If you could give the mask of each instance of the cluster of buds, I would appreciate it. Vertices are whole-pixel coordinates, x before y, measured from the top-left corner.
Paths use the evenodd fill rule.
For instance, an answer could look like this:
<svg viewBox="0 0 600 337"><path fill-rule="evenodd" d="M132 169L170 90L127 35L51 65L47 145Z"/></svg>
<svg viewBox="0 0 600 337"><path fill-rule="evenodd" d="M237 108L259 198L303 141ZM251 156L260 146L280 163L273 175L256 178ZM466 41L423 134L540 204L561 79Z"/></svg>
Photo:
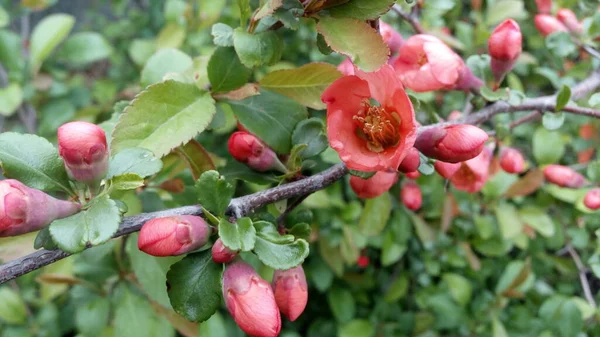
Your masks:
<svg viewBox="0 0 600 337"><path fill-rule="evenodd" d="M305 309L308 298L307 284L303 268L299 266L285 271L278 270L274 273L272 285L260 277L256 271L248 264L238 259L227 265L223 274L222 286L224 299L229 312L238 326L249 335L259 337L277 337L281 329L281 319L280 312L292 321L296 320Z"/></svg>
<svg viewBox="0 0 600 337"><path fill-rule="evenodd" d="M536 2L539 14L536 15L534 20L536 27L543 36L549 35L555 32L561 32L559 31L569 32L573 34L581 34L583 31L583 24L578 19L576 15L572 10L565 8L559 8L556 13L556 16L552 16L552 0L536 0Z"/></svg>

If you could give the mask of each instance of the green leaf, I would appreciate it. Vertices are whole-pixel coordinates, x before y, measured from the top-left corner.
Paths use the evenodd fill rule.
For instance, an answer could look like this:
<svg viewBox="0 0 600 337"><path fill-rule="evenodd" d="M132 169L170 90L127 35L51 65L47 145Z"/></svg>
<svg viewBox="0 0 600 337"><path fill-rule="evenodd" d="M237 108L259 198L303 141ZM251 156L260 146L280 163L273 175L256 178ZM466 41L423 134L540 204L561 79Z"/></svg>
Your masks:
<svg viewBox="0 0 600 337"><path fill-rule="evenodd" d="M89 336L98 336L106 326L107 326L110 312L110 301L106 298L100 297L96 299L79 306L75 314L75 325L80 333Z"/></svg>
<svg viewBox="0 0 600 337"><path fill-rule="evenodd" d="M171 308L171 304L167 292L167 273L171 265L181 260L182 256L172 257L154 257L139 250L137 244L138 238L138 234L133 234L127 242L126 250L127 254L131 261L131 266L138 282L148 296L166 308Z"/></svg>
<svg viewBox="0 0 600 337"><path fill-rule="evenodd" d="M256 230L253 225L251 220L248 218L239 218L237 223L233 224L224 219L221 219L218 227L219 235L224 245L234 251L240 250L245 251L249 251L255 248L256 239Z"/></svg>
<svg viewBox="0 0 600 337"><path fill-rule="evenodd" d="M310 119L302 121L296 125L292 135L292 142L295 146L303 144L308 145L298 154L303 158L309 158L317 155L324 151L328 146L328 141L325 132L325 126L321 119L315 118L310 118Z"/></svg>
<svg viewBox="0 0 600 337"><path fill-rule="evenodd" d="M150 86L136 97L121 116L113 134L111 148L114 152L118 152L126 148L141 147L152 151L158 158L167 154L174 148L188 141L207 127L216 111L214 100L208 93L198 90L195 85L182 83L171 80Z"/></svg>
<svg viewBox="0 0 600 337"><path fill-rule="evenodd" d="M494 102L500 100L507 100L509 97L509 90L505 89L499 89L495 91L493 91L487 87L483 86L480 90L481 95L488 101L490 102Z"/></svg>
<svg viewBox="0 0 600 337"><path fill-rule="evenodd" d="M392 205L389 193L385 193L375 198L368 199L365 203L364 209L359 220L359 229L361 233L367 236L374 236L379 235L384 228L391 214Z"/></svg>
<svg viewBox="0 0 600 337"><path fill-rule="evenodd" d="M286 270L300 265L309 254L309 244L303 239L296 239L291 235L280 235L273 224L259 220L255 225L258 231L255 244L254 251L258 258L266 265L275 269Z"/></svg>
<svg viewBox="0 0 600 337"><path fill-rule="evenodd" d="M375 71L388 61L388 57L390 53L388 46L385 44L381 36L370 26L365 22L349 18L340 18L322 17L317 26L318 32L323 35L328 45L336 52L349 56L355 65L366 71Z"/></svg>
<svg viewBox="0 0 600 337"><path fill-rule="evenodd" d="M180 261L172 266L167 274L169 289L168 293L172 306L176 312L191 321L203 322L212 316L221 305L221 278L222 266L213 261L211 250L206 250L201 252L190 254Z"/></svg>
<svg viewBox="0 0 600 337"><path fill-rule="evenodd" d="M258 137L262 140L278 153L288 153L291 148L291 140L293 131L296 125L307 117L307 112L305 108L292 100L279 94L266 90L261 90L261 94L249 97L243 100L237 101L231 100L227 101L241 124L250 132Z"/></svg>
<svg viewBox="0 0 600 337"><path fill-rule="evenodd" d="M533 206L526 206L518 210L519 216L523 222L534 229L544 237L550 237L554 236L555 232L555 225L551 217L543 210L537 207Z"/></svg>
<svg viewBox="0 0 600 337"><path fill-rule="evenodd" d="M467 305L470 301L472 293L472 287L470 281L464 277L458 274L452 273L445 273L442 277L444 281L447 285L454 300L458 303L462 305Z"/></svg>
<svg viewBox="0 0 600 337"><path fill-rule="evenodd" d="M570 99L571 95L571 90L569 86L565 85L563 85L560 91L557 96L556 100L556 104L555 111L561 111L568 103Z"/></svg>
<svg viewBox="0 0 600 337"><path fill-rule="evenodd" d="M12 83L7 86L3 88L0 88L0 115L8 117L14 114L21 105L23 101L23 90L19 84L15 83Z"/></svg>
<svg viewBox="0 0 600 337"><path fill-rule="evenodd" d="M300 19L304 13L304 7L299 0L283 0L283 5L274 12L272 16L275 20L279 20L285 27L293 30L297 30L301 24Z"/></svg>
<svg viewBox="0 0 600 337"><path fill-rule="evenodd" d="M53 239L62 250L72 253L76 253L84 250L87 245L98 245L107 241L115 234L119 227L121 219L121 215L116 203L107 196L103 195L93 200L91 205L88 209L66 218L56 220L50 224L50 232Z"/></svg>
<svg viewBox="0 0 600 337"><path fill-rule="evenodd" d="M134 39L131 43L128 48L128 55L139 68L143 67L149 59L153 56L157 49L154 39Z"/></svg>
<svg viewBox="0 0 600 337"><path fill-rule="evenodd" d="M10 22L10 17L9 15L4 8L0 6L0 28L3 28L7 26Z"/></svg>
<svg viewBox="0 0 600 337"><path fill-rule="evenodd" d="M496 207L495 212L498 222L501 231L504 238L514 238L522 232L523 227L523 223L519 217L516 209L513 205L506 203L501 203Z"/></svg>
<svg viewBox="0 0 600 337"><path fill-rule="evenodd" d="M23 72L25 66L25 62L21 52L22 40L20 35L8 30L0 30L0 62L8 73L12 75L15 75Z"/></svg>
<svg viewBox="0 0 600 337"><path fill-rule="evenodd" d="M327 295L328 304L331 309L336 320L342 323L348 322L354 318L356 314L356 304L352 293L346 289L337 287L330 289Z"/></svg>
<svg viewBox="0 0 600 337"><path fill-rule="evenodd" d="M527 11L525 10L523 0L503 0L493 2L491 6L488 7L487 16L487 24L491 26L495 25L503 21L508 18L517 19L515 20L527 18Z"/></svg>
<svg viewBox="0 0 600 337"><path fill-rule="evenodd" d="M273 31L267 31L254 34L249 33L241 28L234 29L233 37L234 47L242 64L249 68L264 65L271 65L280 60L283 48L283 43L280 37Z"/></svg>
<svg viewBox="0 0 600 337"><path fill-rule="evenodd" d="M326 88L343 75L334 66L326 63L310 63L298 68L281 70L269 73L262 78L259 84L264 88L274 91L293 99L301 104L311 108L320 110L327 107L321 100L321 96Z"/></svg>
<svg viewBox="0 0 600 337"><path fill-rule="evenodd" d="M561 337L576 337L582 331L584 324L581 312L575 302L570 300L567 300L560 306L559 313L557 320L561 322L558 326L558 329Z"/></svg>
<svg viewBox="0 0 600 337"><path fill-rule="evenodd" d="M244 85L249 79L252 71L244 66L240 61L233 47L218 47L212 55L208 64L208 75L211 85L212 92L227 92L238 88Z"/></svg>
<svg viewBox="0 0 600 337"><path fill-rule="evenodd" d="M600 107L600 93L596 93L592 95L589 100L588 103L591 107L596 108Z"/></svg>
<svg viewBox="0 0 600 337"><path fill-rule="evenodd" d="M205 208L219 216L223 215L229 204L235 192L235 187L227 181L216 171L212 170L203 173L195 184L195 187L199 203Z"/></svg>
<svg viewBox="0 0 600 337"><path fill-rule="evenodd" d="M184 72L192 67L193 62L190 56L176 49L167 48L159 50L148 59L141 73L141 82L143 86L145 86L162 81L164 76L169 73L179 73Z"/></svg>
<svg viewBox="0 0 600 337"><path fill-rule="evenodd" d="M0 320L9 324L22 324L26 323L27 315L27 309L25 303L18 293L9 288L5 286L0 289Z"/></svg>
<svg viewBox="0 0 600 337"><path fill-rule="evenodd" d="M185 39L186 35L186 30L184 26L174 22L166 24L159 33L156 38L155 41L157 49L173 48L177 48L181 47Z"/></svg>
<svg viewBox="0 0 600 337"><path fill-rule="evenodd" d="M203 173L210 170L215 170L216 168L210 155L199 142L192 138L189 142L182 146L178 147L175 151L186 163L190 169L194 180L197 180L200 176Z"/></svg>
<svg viewBox="0 0 600 337"><path fill-rule="evenodd" d="M383 266L389 266L395 263L400 260L407 250L407 246L404 244L399 244L391 231L388 231L384 237L381 255L381 262Z"/></svg>
<svg viewBox="0 0 600 337"><path fill-rule="evenodd" d="M325 55L330 55L333 51L334 50L330 48L322 34L318 33L320 34L317 34L317 47L322 54Z"/></svg>
<svg viewBox="0 0 600 337"><path fill-rule="evenodd" d="M137 174L133 173L127 173L120 175L116 176L110 179L110 186L117 190L132 190L144 186L144 178L143 178Z"/></svg>
<svg viewBox="0 0 600 337"><path fill-rule="evenodd" d="M260 9L254 16L254 20L259 20L267 16L272 14L279 8L283 5L283 0L266 0L263 5Z"/></svg>
<svg viewBox="0 0 600 337"><path fill-rule="evenodd" d="M533 153L534 157L539 164L549 164L558 162L563 157L565 150L565 144L560 133L554 131L550 131L542 127L538 127L533 136L532 143L533 141Z"/></svg>
<svg viewBox="0 0 600 337"><path fill-rule="evenodd" d="M391 283L387 291L384 296L384 301L388 303L392 303L396 302L401 299L407 294L409 286L409 281L408 276L404 275L400 275Z"/></svg>
<svg viewBox="0 0 600 337"><path fill-rule="evenodd" d="M545 42L546 46L555 56L560 58L564 58L576 52L578 47L574 43L569 33L564 31L560 32L555 32L549 35L545 38Z"/></svg>
<svg viewBox="0 0 600 337"><path fill-rule="evenodd" d="M495 316L492 322L492 337L509 337L508 333L507 333L505 328L501 321L497 318Z"/></svg>
<svg viewBox="0 0 600 337"><path fill-rule="evenodd" d="M549 130L556 130L560 128L564 123L565 119L565 114L562 112L547 112L543 114L542 122L544 127Z"/></svg>
<svg viewBox="0 0 600 337"><path fill-rule="evenodd" d="M364 179L368 179L375 175L378 172L366 172L355 170L350 169L349 172L350 175L358 177Z"/></svg>
<svg viewBox="0 0 600 337"><path fill-rule="evenodd" d="M119 299L114 310L114 321L113 323L115 332L119 332L115 336L140 337L174 337L174 330L170 323L164 318L156 314L147 300L135 294L126 287L124 282L119 289Z"/></svg>
<svg viewBox="0 0 600 337"><path fill-rule="evenodd" d="M3 171L4 177L16 179L30 187L46 191L57 191L61 190L67 192L71 191L63 162L54 146L44 138L28 134L21 134L10 132L0 133L0 161Z"/></svg>
<svg viewBox="0 0 600 337"><path fill-rule="evenodd" d="M505 268L498 282L495 290L497 294L501 294L507 291L516 289L522 285L526 281L529 276L531 272L531 266L530 262L516 261L511 261Z"/></svg>
<svg viewBox="0 0 600 337"><path fill-rule="evenodd" d="M596 160L597 161L590 162L587 167L586 174L589 179L594 182L600 182L600 161Z"/></svg>
<svg viewBox="0 0 600 337"><path fill-rule="evenodd" d="M341 337L375 337L375 328L371 322L367 320L363 319L357 319L349 322L340 328L338 336Z"/></svg>
<svg viewBox="0 0 600 337"><path fill-rule="evenodd" d="M64 45L60 48L59 57L63 60L70 66L80 67L109 57L112 53L113 49L107 40L100 34L96 32L80 32L71 36L65 41Z"/></svg>
<svg viewBox="0 0 600 337"><path fill-rule="evenodd" d="M106 178L108 179L117 176L129 173L137 175L141 177L147 177L158 173L162 168L162 161L155 157L151 151L144 148L136 147L124 149L112 157L109 164L109 170Z"/></svg>
<svg viewBox="0 0 600 337"><path fill-rule="evenodd" d="M39 68L44 61L70 32L75 22L75 18L73 16L65 14L50 14L52 15L45 16L34 28L31 35L30 44L30 56L31 68L33 72L37 72Z"/></svg>
<svg viewBox="0 0 600 337"><path fill-rule="evenodd" d="M378 19L382 15L389 11L396 1L394 0L353 0L337 6L333 7L329 10L332 16L338 18L354 18L362 21Z"/></svg>
<svg viewBox="0 0 600 337"><path fill-rule="evenodd" d="M226 24L222 23L217 23L212 26L211 33L213 37L213 43L218 46L227 47L233 47L233 28Z"/></svg>
<svg viewBox="0 0 600 337"><path fill-rule="evenodd" d="M238 8L239 8L240 26L245 28L247 20L249 19L252 12L252 8L250 6L250 0L237 0Z"/></svg>

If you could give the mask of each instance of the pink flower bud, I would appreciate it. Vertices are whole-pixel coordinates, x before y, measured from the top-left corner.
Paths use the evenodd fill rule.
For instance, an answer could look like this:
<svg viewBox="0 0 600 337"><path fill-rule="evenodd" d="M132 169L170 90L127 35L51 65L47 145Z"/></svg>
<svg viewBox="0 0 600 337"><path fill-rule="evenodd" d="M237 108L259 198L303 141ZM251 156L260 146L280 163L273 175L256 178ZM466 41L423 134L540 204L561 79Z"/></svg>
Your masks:
<svg viewBox="0 0 600 337"><path fill-rule="evenodd" d="M503 170L508 173L516 174L520 173L524 170L525 166L525 162L523 157L521 153L516 149L507 147L507 148L502 149L500 156L500 165Z"/></svg>
<svg viewBox="0 0 600 337"><path fill-rule="evenodd" d="M370 261L369 257L362 255L357 259L357 262L356 262L359 267L364 269L368 267L370 263Z"/></svg>
<svg viewBox="0 0 600 337"><path fill-rule="evenodd" d="M586 193L584 199L584 205L588 208L594 210L600 209L600 188L594 188Z"/></svg>
<svg viewBox="0 0 600 337"><path fill-rule="evenodd" d="M225 267L222 283L223 289L223 296L227 307L234 320L241 329L250 336L259 337L277 337L281 328L281 317L275 299L273 291L270 284L261 278L250 265L242 261L235 261Z"/></svg>
<svg viewBox="0 0 600 337"><path fill-rule="evenodd" d="M410 172L405 174L406 177L410 179L414 180L418 179L421 175L421 174L418 170L416 171Z"/></svg>
<svg viewBox="0 0 600 337"><path fill-rule="evenodd" d="M392 54L398 52L404 41L400 33L395 30L392 26L380 20L379 25L380 34L385 42L388 46Z"/></svg>
<svg viewBox="0 0 600 337"><path fill-rule="evenodd" d="M231 155L237 160L247 165L254 170L262 172L273 169L281 169L282 165L274 151L265 144L257 137L249 133L241 131L239 131L232 134L229 139L228 145L228 149Z"/></svg>
<svg viewBox="0 0 600 337"><path fill-rule="evenodd" d="M397 181L398 177L397 173L393 172L380 171L368 179L364 179L356 176L350 176L350 186L359 198L373 198L381 195L390 189Z"/></svg>
<svg viewBox="0 0 600 337"><path fill-rule="evenodd" d="M501 82L505 75L507 73L511 70L522 51L522 36L519 25L513 19L508 19L496 27L496 28L492 33L488 41L488 47L491 58L491 68L495 79L497 83Z"/></svg>
<svg viewBox="0 0 600 337"><path fill-rule="evenodd" d="M552 16L544 14L539 14L535 16L534 22L535 20L535 25L538 30L544 37L556 32L562 31L566 32L568 31L567 27L562 24L559 20Z"/></svg>
<svg viewBox="0 0 600 337"><path fill-rule="evenodd" d="M441 176L446 179L450 179L460 168L461 167L461 163L447 163L439 160L434 163L434 167L436 171Z"/></svg>
<svg viewBox="0 0 600 337"><path fill-rule="evenodd" d="M402 202L407 208L411 210L416 211L421 208L422 202L422 193L420 187L415 182L410 181L403 186L401 192L401 198Z"/></svg>
<svg viewBox="0 0 600 337"><path fill-rule="evenodd" d="M75 180L87 183L94 182L103 179L108 170L109 153L105 134L102 128L94 124L79 121L66 123L58 128L58 144L60 156L63 158L67 171L70 177Z"/></svg>
<svg viewBox="0 0 600 337"><path fill-rule="evenodd" d="M212 247L212 258L214 262L219 263L228 263L237 257L238 253L239 252L233 251L225 246L220 238L216 240L216 241Z"/></svg>
<svg viewBox="0 0 600 337"><path fill-rule="evenodd" d="M552 9L552 0L535 0L538 10L539 13L544 14L550 14L550 13Z"/></svg>
<svg viewBox="0 0 600 337"><path fill-rule="evenodd" d="M409 151L407 155L401 163L398 169L400 171L404 173L406 173L413 172L417 170L420 164L420 156L419 152L416 148L412 147Z"/></svg>
<svg viewBox="0 0 600 337"><path fill-rule="evenodd" d="M488 137L487 133L479 128L472 125L464 124L455 124L447 126L430 129L423 132L417 139L414 146L425 155L432 158L451 163L462 162L473 158L480 154Z"/></svg>
<svg viewBox="0 0 600 337"><path fill-rule="evenodd" d="M142 251L150 255L157 256L174 256L184 254L190 252L199 248L206 244L211 233L211 229L200 216L182 215L151 219L143 225L138 238L138 248Z"/></svg>
<svg viewBox="0 0 600 337"><path fill-rule="evenodd" d="M302 313L307 305L308 297L308 292L305 274L301 265L285 271L279 270L275 270L273 277L273 287L275 300L281 312L291 321L295 321Z"/></svg>
<svg viewBox="0 0 600 337"><path fill-rule="evenodd" d="M474 158L461 163L459 168L450 178L452 185L458 190L473 193L479 192L483 188L489 177L489 170L492 154L492 150L488 148L484 148L479 155Z"/></svg>
<svg viewBox="0 0 600 337"><path fill-rule="evenodd" d="M579 34L583 32L583 25L580 23L575 14L572 10L565 8L560 8L557 13L557 19L563 24L573 33Z"/></svg>
<svg viewBox="0 0 600 337"><path fill-rule="evenodd" d="M549 165L544 168L543 172L546 180L553 184L563 187L576 188L582 187L585 183L585 179L582 175L570 168L565 166L559 165Z"/></svg>
<svg viewBox="0 0 600 337"><path fill-rule="evenodd" d="M455 110L450 113L447 118L448 121L454 121L458 120L462 118L462 112Z"/></svg>
<svg viewBox="0 0 600 337"><path fill-rule="evenodd" d="M79 211L80 205L75 203L56 199L39 190L28 187L16 180L10 179L0 181L0 237L14 236L30 232L36 231L51 223L52 221L72 215Z"/></svg>
<svg viewBox="0 0 600 337"><path fill-rule="evenodd" d="M463 62L463 66L459 70L459 77L452 89L457 90L469 91L474 90L479 90L484 84L482 80L476 77L470 69Z"/></svg>

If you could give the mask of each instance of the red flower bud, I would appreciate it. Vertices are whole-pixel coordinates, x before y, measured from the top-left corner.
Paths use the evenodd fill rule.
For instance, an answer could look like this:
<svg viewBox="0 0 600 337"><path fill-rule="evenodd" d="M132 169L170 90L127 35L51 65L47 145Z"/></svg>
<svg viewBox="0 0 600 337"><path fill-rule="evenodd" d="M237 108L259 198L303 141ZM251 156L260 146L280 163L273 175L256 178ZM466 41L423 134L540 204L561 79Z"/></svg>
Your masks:
<svg viewBox="0 0 600 337"><path fill-rule="evenodd" d="M502 149L500 156L500 165L503 170L508 173L516 174L520 173L524 170L525 166L525 162L523 157L521 153L517 150L513 148L507 148Z"/></svg>
<svg viewBox="0 0 600 337"><path fill-rule="evenodd" d="M412 147L409 151L407 155L401 163L398 169L400 171L404 173L406 173L413 172L417 170L420 164L420 156L419 152L416 148Z"/></svg>
<svg viewBox="0 0 600 337"><path fill-rule="evenodd" d="M436 171L441 176L446 179L450 179L460 168L461 167L461 163L448 163L440 161L436 161L434 164L434 167Z"/></svg>
<svg viewBox="0 0 600 337"><path fill-rule="evenodd" d="M184 254L190 252L199 248L206 244L211 233L211 229L200 216L182 215L151 219L143 225L138 238L138 248L142 251L150 255L157 256L174 256Z"/></svg>
<svg viewBox="0 0 600 337"><path fill-rule="evenodd" d="M89 183L97 181L104 178L108 170L109 153L105 133L102 128L94 124L77 121L64 124L58 128L58 146L60 155L63 159L68 173L71 178L82 182Z"/></svg>
<svg viewBox="0 0 600 337"><path fill-rule="evenodd" d="M535 0L538 10L539 13L544 14L550 14L550 13L552 9L552 0Z"/></svg>
<svg viewBox="0 0 600 337"><path fill-rule="evenodd" d="M231 155L237 160L247 165L254 170L262 172L273 169L282 169L283 166L277 157L274 151L265 144L257 137L249 133L241 131L239 131L232 134L229 139L228 145L228 149Z"/></svg>
<svg viewBox="0 0 600 337"><path fill-rule="evenodd" d="M586 193L584 199L584 205L588 208L594 210L600 209L600 188L594 188Z"/></svg>
<svg viewBox="0 0 600 337"><path fill-rule="evenodd" d="M511 70L522 51L522 36L519 25L513 19L507 19L497 27L492 33L488 41L488 47L491 58L491 68L495 79L497 83L501 82L505 75L507 73Z"/></svg>
<svg viewBox="0 0 600 337"><path fill-rule="evenodd" d="M553 184L563 187L576 188L582 187L585 183L585 179L582 175L570 168L565 166L559 165L549 165L544 168L543 172L546 180Z"/></svg>
<svg viewBox="0 0 600 337"><path fill-rule="evenodd" d="M370 262L370 261L369 257L362 255L357 259L357 265L361 268L365 268L369 266Z"/></svg>
<svg viewBox="0 0 600 337"><path fill-rule="evenodd" d="M580 23L575 14L572 10L564 8L560 8L557 13L557 19L569 29L573 33L579 34L583 32L583 25Z"/></svg>
<svg viewBox="0 0 600 337"><path fill-rule="evenodd" d="M307 305L308 297L308 292L305 274L301 265L285 271L279 270L275 270L273 277L273 287L275 300L281 312L291 321L295 321L302 313Z"/></svg>
<svg viewBox="0 0 600 337"><path fill-rule="evenodd" d="M80 207L78 204L67 201L59 200L52 197L41 191L26 186L17 180L9 179L0 181L0 237L14 236L38 230L49 224L54 220L70 216L78 212Z"/></svg>
<svg viewBox="0 0 600 337"><path fill-rule="evenodd" d="M397 181L398 175L394 172L379 171L373 176L368 179L364 179L356 176L350 176L350 186L359 198L373 198L381 195L390 189Z"/></svg>
<svg viewBox="0 0 600 337"><path fill-rule="evenodd" d="M430 129L423 132L417 139L414 146L425 155L432 158L451 163L455 163L465 161L473 158L480 154L488 137L487 133L479 128L468 124L455 124L447 126Z"/></svg>
<svg viewBox="0 0 600 337"><path fill-rule="evenodd" d="M406 173L405 176L410 179L414 180L418 179L421 175L422 174L418 171L414 171L412 172Z"/></svg>
<svg viewBox="0 0 600 337"><path fill-rule="evenodd" d="M396 31L393 27L386 23L380 20L379 23L379 30L382 37L384 41L388 46L392 54L398 52L404 41L400 33Z"/></svg>
<svg viewBox="0 0 600 337"><path fill-rule="evenodd" d="M401 198L402 202L407 208L411 210L416 211L421 208L422 202L422 193L420 187L415 182L410 181L403 186L401 192Z"/></svg>
<svg viewBox="0 0 600 337"><path fill-rule="evenodd" d="M212 258L214 262L219 263L228 263L237 257L238 253L239 252L233 251L225 246L220 238L216 240L216 241L212 247Z"/></svg>
<svg viewBox="0 0 600 337"><path fill-rule="evenodd" d="M281 319L271 286L269 283L262 279L250 265L241 261L235 261L225 267L222 283L223 289L223 296L227 307L231 315L239 327L250 336L259 337L277 337L281 328Z"/></svg>
<svg viewBox="0 0 600 337"><path fill-rule="evenodd" d="M552 16L543 14L539 14L535 16L534 22L535 20L535 25L538 30L544 37L558 31L563 31L567 32L568 31L567 27L562 24L559 20Z"/></svg>

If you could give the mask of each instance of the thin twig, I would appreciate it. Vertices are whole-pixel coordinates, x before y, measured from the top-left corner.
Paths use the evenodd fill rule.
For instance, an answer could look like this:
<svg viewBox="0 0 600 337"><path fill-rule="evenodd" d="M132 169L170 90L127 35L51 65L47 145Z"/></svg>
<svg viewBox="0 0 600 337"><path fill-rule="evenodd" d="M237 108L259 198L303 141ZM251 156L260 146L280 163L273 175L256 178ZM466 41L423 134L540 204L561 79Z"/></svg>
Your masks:
<svg viewBox="0 0 600 337"><path fill-rule="evenodd" d="M416 11L409 13L405 11L397 4L395 4L392 8L401 18L411 25L414 30L419 34L423 34L426 33L425 29L422 27L416 15Z"/></svg>
<svg viewBox="0 0 600 337"><path fill-rule="evenodd" d="M584 264L583 264L579 255L575 249L568 243L566 247L569 254L575 263L577 268L582 288L583 288L585 298L592 307L596 309L597 305L593 295L587 278Z"/></svg>

